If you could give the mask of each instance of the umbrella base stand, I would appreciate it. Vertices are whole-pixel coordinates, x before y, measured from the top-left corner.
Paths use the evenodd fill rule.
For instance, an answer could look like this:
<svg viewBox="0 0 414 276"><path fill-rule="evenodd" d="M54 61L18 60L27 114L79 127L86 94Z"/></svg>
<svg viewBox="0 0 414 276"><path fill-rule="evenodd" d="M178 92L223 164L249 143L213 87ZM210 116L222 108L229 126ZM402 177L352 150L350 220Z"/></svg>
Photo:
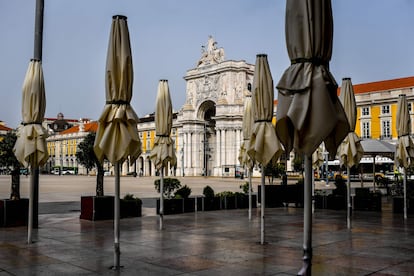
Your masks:
<svg viewBox="0 0 414 276"><path fill-rule="evenodd" d="M301 269L298 273L297 275L311 275L311 265L312 253L312 249L308 250L304 250L303 265Z"/></svg>
<svg viewBox="0 0 414 276"><path fill-rule="evenodd" d="M124 267L120 265L120 244L118 243L114 243L114 253L115 251L114 257L114 261L115 265L110 267L111 270L119 270Z"/></svg>

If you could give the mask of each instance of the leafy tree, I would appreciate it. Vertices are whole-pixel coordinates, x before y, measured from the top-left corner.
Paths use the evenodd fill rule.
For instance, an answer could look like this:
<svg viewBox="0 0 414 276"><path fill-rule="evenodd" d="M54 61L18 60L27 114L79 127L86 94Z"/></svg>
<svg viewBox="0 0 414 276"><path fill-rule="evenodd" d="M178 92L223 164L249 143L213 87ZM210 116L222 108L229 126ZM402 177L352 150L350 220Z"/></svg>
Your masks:
<svg viewBox="0 0 414 276"><path fill-rule="evenodd" d="M293 160L293 166L295 171L299 172L303 172L304 168L303 166L305 165L303 165L304 159L303 160L302 156L296 154L294 159Z"/></svg>
<svg viewBox="0 0 414 276"><path fill-rule="evenodd" d="M173 198L174 195L177 190L182 187L180 182L178 179L174 178L164 178L163 193L164 197L168 199ZM160 179L158 179L154 181L154 184L155 188L158 192L159 194L160 190Z"/></svg>
<svg viewBox="0 0 414 276"><path fill-rule="evenodd" d="M17 138L16 134L13 132L8 132L0 143L0 166L11 170L11 192L10 199L15 200L20 199L20 164L15 155L13 151L13 148L16 142Z"/></svg>
<svg viewBox="0 0 414 276"><path fill-rule="evenodd" d="M280 163L276 163L271 161L265 166L264 171L266 177L267 175L269 182L269 183L273 183L274 178L278 178L279 177L284 173L285 169L284 165Z"/></svg>
<svg viewBox="0 0 414 276"><path fill-rule="evenodd" d="M96 134L91 132L84 139L80 144L79 142L77 153L76 151L76 156L78 163L82 164L88 171L96 167L97 168L96 191L96 196L104 196L104 170L102 165L97 158L93 149Z"/></svg>

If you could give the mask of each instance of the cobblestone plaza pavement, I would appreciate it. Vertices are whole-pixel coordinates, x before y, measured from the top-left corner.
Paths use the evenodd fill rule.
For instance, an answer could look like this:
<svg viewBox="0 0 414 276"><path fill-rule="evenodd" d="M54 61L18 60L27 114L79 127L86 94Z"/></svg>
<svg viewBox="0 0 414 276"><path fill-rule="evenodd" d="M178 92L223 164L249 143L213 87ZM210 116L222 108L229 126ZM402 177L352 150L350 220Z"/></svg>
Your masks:
<svg viewBox="0 0 414 276"><path fill-rule="evenodd" d="M35 243L27 245L27 227L0 228L0 275L202 275L296 275L301 266L303 233L303 209L291 207L275 208L266 208L266 245L259 244L260 236L260 209L254 209L252 221L248 221L247 210L229 210L189 213L164 216L164 229L159 231L158 218L149 207L141 218L121 219L121 271L114 271L109 269L113 262L113 221L88 221L79 219L79 210L73 209L58 213L53 211L55 203L47 202L39 204L48 207L39 217L39 229L34 230ZM393 214L388 199L384 196L382 212L358 211L353 212L353 228L349 231L346 226L346 211L321 210L317 209L313 217L313 275L414 275L414 225L412 215L405 223L401 214Z"/></svg>

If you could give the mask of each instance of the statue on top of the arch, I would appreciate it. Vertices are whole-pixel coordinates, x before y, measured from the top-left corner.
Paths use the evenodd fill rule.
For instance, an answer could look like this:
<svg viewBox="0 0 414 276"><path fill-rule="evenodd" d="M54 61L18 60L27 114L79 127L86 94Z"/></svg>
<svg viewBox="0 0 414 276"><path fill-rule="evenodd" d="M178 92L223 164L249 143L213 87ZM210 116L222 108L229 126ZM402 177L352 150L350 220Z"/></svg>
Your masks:
<svg viewBox="0 0 414 276"><path fill-rule="evenodd" d="M217 43L211 35L210 34L207 45L203 45L202 48L202 55L200 59L197 64L197 66L201 66L220 63L220 62L224 61L225 57L223 48L217 48Z"/></svg>

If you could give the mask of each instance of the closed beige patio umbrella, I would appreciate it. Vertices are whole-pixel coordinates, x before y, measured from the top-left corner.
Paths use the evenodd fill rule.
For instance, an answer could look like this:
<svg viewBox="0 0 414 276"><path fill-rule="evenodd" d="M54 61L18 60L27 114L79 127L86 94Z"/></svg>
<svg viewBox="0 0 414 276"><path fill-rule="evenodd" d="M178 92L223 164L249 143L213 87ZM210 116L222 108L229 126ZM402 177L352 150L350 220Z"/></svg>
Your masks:
<svg viewBox="0 0 414 276"><path fill-rule="evenodd" d="M286 33L286 44L291 64L283 74L277 86L278 90L278 102L276 132L287 153L294 149L296 153L305 155L304 211L304 240L303 247L304 253L303 266L299 273L310 275L311 271L312 247L312 212L311 203L312 163L311 158L312 154L323 141L331 156L336 155L337 147L349 131L349 127L346 116L337 96L337 85L329 70L329 63L332 53L333 23L331 1L327 0L287 0L286 7L285 29Z"/></svg>
<svg viewBox="0 0 414 276"><path fill-rule="evenodd" d="M114 269L120 269L120 246L119 241L120 231L119 227L120 215L120 166L129 156L131 164L138 158L141 152L141 143L139 138L137 126L138 122L138 117L130 104L132 96L133 78L133 72L132 59L129 34L126 17L121 15L113 16L107 55L106 72L106 102L103 112L99 119L97 132L94 144L94 150L96 155L101 162L106 158L114 165L115 171L114 238Z"/></svg>
<svg viewBox="0 0 414 276"><path fill-rule="evenodd" d="M254 124L251 133L250 141L247 152L252 160L261 164L262 168L261 177L261 244L264 244L265 223L264 219L265 197L265 177L264 168L272 159L277 160L283 152L282 147L276 135L275 129L272 123L273 113L274 91L273 82L266 54L259 54L256 58L255 70L253 80L252 103L252 113Z"/></svg>
<svg viewBox="0 0 414 276"><path fill-rule="evenodd" d="M23 83L22 108L22 126L18 128L16 145L14 147L14 153L19 162L26 167L30 166L31 170L31 178L29 190L28 238L28 243L32 243L33 217L35 186L38 181L38 168L47 162L49 156L48 154L46 140L47 136L47 131L42 125L44 118L46 103L44 80L41 60L32 60L30 63Z"/></svg>
<svg viewBox="0 0 414 276"><path fill-rule="evenodd" d="M405 94L400 94L398 101L397 110L396 127L398 136L398 140L396 148L396 154L395 158L399 166L403 168L404 172L403 184L404 194L404 219L407 219L407 200L406 196L407 192L406 183L407 182L406 171L407 168L414 163L414 145L410 136L411 132L411 122L408 107L406 96Z"/></svg>
<svg viewBox="0 0 414 276"><path fill-rule="evenodd" d="M245 97L244 107L242 127L243 135L243 140L242 144L240 148L239 156L239 160L240 164L245 166L248 170L249 196L249 202L248 217L251 221L252 201L251 196L252 196L251 192L252 188L252 180L251 176L254 164L253 160L250 157L247 153L247 150L249 146L251 133L253 124L252 110L252 100L250 95Z"/></svg>
<svg viewBox="0 0 414 276"><path fill-rule="evenodd" d="M170 136L172 125L172 106L168 83L168 80L159 80L156 102L155 119L156 137L154 142L154 146L151 152L150 157L154 164L156 169L160 171L160 207L159 211L160 219L160 231L163 227L163 213L164 215L163 198L164 171L169 162L171 166L175 166L176 162L175 147L174 141Z"/></svg>
<svg viewBox="0 0 414 276"><path fill-rule="evenodd" d="M347 226L349 230L351 227L351 212L352 208L351 197L350 169L354 166L358 165L360 161L364 154L360 138L355 134L356 118L357 110L354 92L351 80L350 78L343 78L342 83L340 97L339 97L342 104L348 120L350 131L340 145L338 149L338 155L341 166L346 166L347 170L347 207Z"/></svg>

